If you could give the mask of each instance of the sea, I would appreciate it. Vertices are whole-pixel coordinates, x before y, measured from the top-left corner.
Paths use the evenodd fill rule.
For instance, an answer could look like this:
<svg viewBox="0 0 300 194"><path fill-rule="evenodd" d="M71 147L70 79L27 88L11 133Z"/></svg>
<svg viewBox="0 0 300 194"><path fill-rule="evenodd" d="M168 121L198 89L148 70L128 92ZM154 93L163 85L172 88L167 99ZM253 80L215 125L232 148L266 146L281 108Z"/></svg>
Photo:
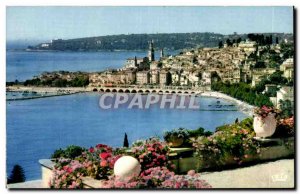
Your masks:
<svg viewBox="0 0 300 194"><path fill-rule="evenodd" d="M129 109L125 106L115 109L104 110L99 107L99 100L103 93L93 92L27 100L6 101L6 137L7 143L6 156L6 172L9 177L14 165L18 164L22 166L27 180L41 179L41 171L38 160L48 158L56 149L65 148L69 145L76 145L88 148L99 143L106 144L116 148L123 145L124 134L127 132L129 143L154 136L162 138L164 131L181 127L189 129L195 129L202 127L210 131L215 131L216 127L234 122L236 118L241 119L248 117L236 107L234 103L227 100L208 97L197 97L196 102L200 105L200 109L175 109L169 108L161 109L159 105L154 105L147 109ZM6 51L6 81L24 81L46 71L50 72L62 70L71 71L101 71L112 68L122 68L127 58L138 57L143 57L147 55L147 51L87 52L42 52ZM7 100L23 94L6 92ZM179 51L169 51L170 56Z"/></svg>

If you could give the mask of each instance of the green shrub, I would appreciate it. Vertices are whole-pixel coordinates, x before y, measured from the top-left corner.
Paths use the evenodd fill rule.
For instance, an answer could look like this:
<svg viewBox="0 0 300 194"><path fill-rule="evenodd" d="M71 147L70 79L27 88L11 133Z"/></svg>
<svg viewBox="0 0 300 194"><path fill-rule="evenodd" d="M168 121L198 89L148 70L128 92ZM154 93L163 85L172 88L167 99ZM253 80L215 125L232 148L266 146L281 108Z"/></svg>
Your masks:
<svg viewBox="0 0 300 194"><path fill-rule="evenodd" d="M60 149L54 151L54 152L51 156L51 158L58 158L65 157L64 150L63 151L60 147Z"/></svg>
<svg viewBox="0 0 300 194"><path fill-rule="evenodd" d="M209 136L213 134L213 133L209 131L205 131L205 129L201 127L197 128L199 129L191 130L187 130L188 133L190 137L205 136Z"/></svg>
<svg viewBox="0 0 300 194"><path fill-rule="evenodd" d="M65 149L64 150L60 148L60 149L54 151L54 152L51 157L52 158L66 158L73 159L81 155L83 151L87 150L86 149L79 146L72 145L70 146L69 146Z"/></svg>
<svg viewBox="0 0 300 194"><path fill-rule="evenodd" d="M206 137L202 136L195 138L191 138L196 155L198 155L202 163L201 165L211 165L216 167L221 166L229 161L235 161L236 164L240 164L247 159L253 155L255 155L260 152L260 150L258 142L252 139L255 135L253 128L253 118L247 118L240 122L230 125L225 125L218 127L213 135ZM197 167L200 168L204 166Z"/></svg>

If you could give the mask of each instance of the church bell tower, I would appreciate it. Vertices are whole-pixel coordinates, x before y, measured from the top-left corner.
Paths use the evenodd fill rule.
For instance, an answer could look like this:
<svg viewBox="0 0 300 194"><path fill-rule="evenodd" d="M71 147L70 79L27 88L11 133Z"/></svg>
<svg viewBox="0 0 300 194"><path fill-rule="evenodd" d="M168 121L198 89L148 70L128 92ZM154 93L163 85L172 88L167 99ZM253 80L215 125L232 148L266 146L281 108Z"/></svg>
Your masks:
<svg viewBox="0 0 300 194"><path fill-rule="evenodd" d="M150 42L149 40L149 45L148 58L150 62L153 61L155 61L154 55L154 51L153 40L151 40Z"/></svg>

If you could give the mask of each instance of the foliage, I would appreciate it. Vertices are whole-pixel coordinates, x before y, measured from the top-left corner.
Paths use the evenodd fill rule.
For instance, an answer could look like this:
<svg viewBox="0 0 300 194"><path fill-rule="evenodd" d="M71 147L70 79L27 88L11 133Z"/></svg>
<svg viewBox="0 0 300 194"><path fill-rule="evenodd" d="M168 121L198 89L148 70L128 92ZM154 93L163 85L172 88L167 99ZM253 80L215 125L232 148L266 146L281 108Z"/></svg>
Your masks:
<svg viewBox="0 0 300 194"><path fill-rule="evenodd" d="M280 100L279 102L281 113L281 117L284 118L291 117L293 114L293 109L292 104L290 100L283 100L285 101Z"/></svg>
<svg viewBox="0 0 300 194"><path fill-rule="evenodd" d="M139 160L140 163L143 171L150 168L159 166L163 166L168 168L169 169L173 169L174 167L168 159L169 149L169 148L166 143L158 141L160 140L156 138L151 138L149 139L144 141L141 145L137 146L133 146L131 149L132 151L132 155Z"/></svg>
<svg viewBox="0 0 300 194"><path fill-rule="evenodd" d="M283 56L283 60L290 58L293 58L294 56L295 51L294 50L294 45L293 43L289 43L287 44L283 43L279 46L281 47L281 51Z"/></svg>
<svg viewBox="0 0 300 194"><path fill-rule="evenodd" d="M286 85L288 84L288 80L284 77L283 76L282 77L283 73L279 71L276 71L267 78L262 79L261 82L256 85L254 91L257 92L263 92L265 89L265 85L268 84L282 85Z"/></svg>
<svg viewBox="0 0 300 194"><path fill-rule="evenodd" d="M291 116L291 117L283 119L279 119L277 127L275 133L271 136L274 138L292 137L296 136L295 135L294 117L295 116Z"/></svg>
<svg viewBox="0 0 300 194"><path fill-rule="evenodd" d="M192 138L193 146L195 150L196 155L199 156L200 160L199 164L204 165L198 167L205 167L210 163L216 166L221 166L231 160L235 161L235 163L240 164L245 160L255 154L260 152L259 145L253 138L255 134L252 128L251 124L252 120L248 119L235 124L229 125L225 125L218 128L216 132L212 135L208 137L203 136L196 138Z"/></svg>
<svg viewBox="0 0 300 194"><path fill-rule="evenodd" d="M250 33L249 35L248 33L248 38L252 41L254 41L258 43L259 45L263 46L267 45L271 45L273 42L273 40L272 35L267 36L269 35L259 34L254 34Z"/></svg>
<svg viewBox="0 0 300 194"><path fill-rule="evenodd" d="M261 94L256 94L255 92L248 84L244 83L229 84L220 82L217 82L212 84L212 89L216 91L220 91L235 98L246 102L252 105L259 106L264 106L262 105L271 106L273 105L268 96Z"/></svg>
<svg viewBox="0 0 300 194"><path fill-rule="evenodd" d="M89 83L89 77L86 75L82 75L77 73L73 79L69 80L69 81L63 78L56 76L56 72L53 72L54 76L53 77L43 78L42 80L39 78L35 78L27 80L23 83L25 87L26 86L42 86L61 87L84 87L88 85ZM67 72L67 73L72 74L71 72Z"/></svg>
<svg viewBox="0 0 300 194"><path fill-rule="evenodd" d="M24 86L31 86L32 85L37 86L41 85L41 80L38 78L33 78L35 79L27 80L24 82Z"/></svg>
<svg viewBox="0 0 300 194"><path fill-rule="evenodd" d="M155 47L176 50L187 48L193 48L199 46L203 46L208 47L217 46L219 40L223 38L223 35L219 34L211 33L171 33L167 34L136 34L122 35L102 36L86 38L74 39L65 40L53 41L49 48L44 48L39 45L29 48L34 49L40 49L66 51L66 50L75 51L87 51L110 50L144 50L148 49L148 42L154 39L155 43Z"/></svg>
<svg viewBox="0 0 300 194"><path fill-rule="evenodd" d="M218 45L220 49L221 48L224 46L222 41L220 41Z"/></svg>
<svg viewBox="0 0 300 194"><path fill-rule="evenodd" d="M60 148L60 149L54 151L54 152L51 157L52 158L65 158L74 159L82 154L83 151L85 151L85 149L79 146L72 145L70 146L69 146L65 149L64 150Z"/></svg>
<svg viewBox="0 0 300 194"><path fill-rule="evenodd" d="M23 168L20 165L16 164L18 165L14 165L13 169L10 176L9 177L7 181L8 184L23 182L25 182L26 179Z"/></svg>
<svg viewBox="0 0 300 194"><path fill-rule="evenodd" d="M212 132L208 131L205 131L205 129L201 127L197 128L199 129L191 130L187 130L187 131L189 135L189 137L205 136L208 136L212 135Z"/></svg>
<svg viewBox="0 0 300 194"><path fill-rule="evenodd" d="M130 177L125 180L121 179L117 177L112 177L107 181L104 182L104 188L165 188L174 189L195 188L212 188L206 181L200 179L200 176L193 171L189 171L187 175L175 175L175 173L170 171L165 167L156 167L154 168L150 168L146 170L138 177Z"/></svg>
<svg viewBox="0 0 300 194"><path fill-rule="evenodd" d="M264 61L258 61L254 66L254 68L266 68L266 65Z"/></svg>
<svg viewBox="0 0 300 194"><path fill-rule="evenodd" d="M87 51L110 50L144 50L148 49L148 42L154 39L155 47L176 50L188 48L203 47L214 47L218 46L219 41L225 42L228 37L228 35L225 35L213 33L206 33L168 33L146 34L141 34L115 35L92 37L74 39L64 40L54 40L49 48L43 48L40 44L36 46L29 46L28 49L53 50L64 51L68 50L73 51ZM266 36L272 35L277 37L281 40L286 39L284 38L292 39L293 35L288 34L276 33L266 34L264 35ZM229 39L230 38L237 38L237 42L247 38L247 34L241 34L236 37L236 35L229 35Z"/></svg>
<svg viewBox="0 0 300 194"><path fill-rule="evenodd" d="M123 147L129 147L129 144L127 135L125 132L124 138Z"/></svg>

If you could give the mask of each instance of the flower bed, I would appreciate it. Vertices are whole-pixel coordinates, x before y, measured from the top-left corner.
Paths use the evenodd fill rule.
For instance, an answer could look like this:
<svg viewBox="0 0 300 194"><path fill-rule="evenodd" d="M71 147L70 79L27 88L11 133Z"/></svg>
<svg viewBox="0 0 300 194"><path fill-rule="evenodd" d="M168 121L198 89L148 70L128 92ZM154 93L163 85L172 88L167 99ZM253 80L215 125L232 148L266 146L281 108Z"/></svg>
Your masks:
<svg viewBox="0 0 300 194"><path fill-rule="evenodd" d="M83 188L82 178L87 176L99 180L103 180L99 188L210 188L210 185L203 180L200 179L199 175L191 173L187 175L177 175L173 172L174 166L168 158L169 148L164 142L161 142L157 139L153 138L151 139L134 144L129 152L124 149L113 149L107 145L99 144L82 152L82 154L73 159L60 158L56 160L56 163L52 171L52 177L49 183L50 188L66 188L70 189L79 188ZM125 180L115 176L113 170L115 162L124 155L130 155L136 158L141 163L141 172L139 176L129 177Z"/></svg>
<svg viewBox="0 0 300 194"><path fill-rule="evenodd" d="M195 155L197 155L201 161L199 168L202 168L208 165L213 166L223 166L224 164L233 163L241 164L251 156L256 154L260 152L260 147L258 142L253 139L254 135L253 131L250 126L252 126L252 119L247 119L238 124L228 125L223 126L217 129L217 131L212 135L207 137L201 136L197 138L192 138L193 146L195 149Z"/></svg>
<svg viewBox="0 0 300 194"><path fill-rule="evenodd" d="M88 149L79 148L73 146L72 149L66 149L67 154L61 149L54 155L59 157L52 171L52 177L49 183L50 188L84 188L83 180L87 177L91 177L95 180L101 180L101 184L96 188L210 188L210 185L202 179L195 171L201 171L207 168L222 168L229 165L241 165L246 162L257 160L265 160L281 158L294 154L293 145L293 139L284 140L283 146L277 141L276 145L268 146L269 142L262 141L254 139L255 133L253 129L253 119L249 118L234 124L221 126L217 128L215 134L204 133L203 129L198 132L202 135L192 137L187 145L192 146L181 153L180 148L170 149L167 143L155 138L136 142L129 149L118 148L114 149L106 145L100 144ZM123 156L129 156L136 158L141 166L141 172L136 176L126 178L115 176L114 171L114 166L117 160ZM277 128L281 135L286 134L280 137L288 138L292 137L294 133L293 118L287 118L280 121ZM176 153L171 153L171 150L177 150ZM77 152L82 149L81 155ZM189 156L191 151L194 156ZM72 158L66 158L66 156L72 156ZM184 174L174 174L179 172ZM187 170L195 170L189 171L186 175ZM179 165L185 165L184 167Z"/></svg>

